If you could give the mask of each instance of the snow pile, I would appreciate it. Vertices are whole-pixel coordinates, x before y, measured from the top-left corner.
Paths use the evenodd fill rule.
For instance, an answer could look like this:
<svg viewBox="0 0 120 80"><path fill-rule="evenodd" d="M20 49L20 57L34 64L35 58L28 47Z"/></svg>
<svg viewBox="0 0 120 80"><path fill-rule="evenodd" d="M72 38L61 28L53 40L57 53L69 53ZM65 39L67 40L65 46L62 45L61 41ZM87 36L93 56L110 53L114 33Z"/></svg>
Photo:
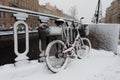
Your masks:
<svg viewBox="0 0 120 80"><path fill-rule="evenodd" d="M120 80L120 57L113 54L115 53L111 52L110 52L102 50L96 50L92 49L89 55L90 56L88 56L84 58L79 60L80 59L75 59L69 60L69 62L65 70L63 70L60 72L56 74L54 74L48 70L45 63L39 63L36 61L30 61L30 63L29 64L25 64L21 66L18 66L16 67L12 64L5 65L0 67L0 80L41 80L39 79L44 80Z"/></svg>

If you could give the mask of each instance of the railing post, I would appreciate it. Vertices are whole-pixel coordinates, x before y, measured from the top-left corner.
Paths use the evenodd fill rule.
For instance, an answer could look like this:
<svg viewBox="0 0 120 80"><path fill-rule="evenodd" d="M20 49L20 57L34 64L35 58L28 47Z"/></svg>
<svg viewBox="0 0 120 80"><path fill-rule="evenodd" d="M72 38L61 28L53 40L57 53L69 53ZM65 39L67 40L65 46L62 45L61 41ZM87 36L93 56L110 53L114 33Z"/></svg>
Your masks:
<svg viewBox="0 0 120 80"><path fill-rule="evenodd" d="M44 62L45 60L45 50L42 50L42 44L45 44L41 42L43 41L40 39L39 40L39 49L40 53L39 58L40 56L39 62ZM39 16L39 20L43 23L40 24L44 23L47 23L49 19L49 17L43 16Z"/></svg>
<svg viewBox="0 0 120 80"><path fill-rule="evenodd" d="M28 14L24 13L16 13L18 14L14 14L14 18L15 16L18 21L15 22L14 27L14 51L17 56L17 58L15 58L16 63L15 64L17 65L20 63L27 63L25 62L29 63L28 62L29 57L28 59L27 55L29 51L29 31L27 23L24 21L28 18ZM21 24L25 26L25 51L22 53L21 53L17 50L19 49L18 44L18 26ZM17 63L18 63L18 64L17 64Z"/></svg>

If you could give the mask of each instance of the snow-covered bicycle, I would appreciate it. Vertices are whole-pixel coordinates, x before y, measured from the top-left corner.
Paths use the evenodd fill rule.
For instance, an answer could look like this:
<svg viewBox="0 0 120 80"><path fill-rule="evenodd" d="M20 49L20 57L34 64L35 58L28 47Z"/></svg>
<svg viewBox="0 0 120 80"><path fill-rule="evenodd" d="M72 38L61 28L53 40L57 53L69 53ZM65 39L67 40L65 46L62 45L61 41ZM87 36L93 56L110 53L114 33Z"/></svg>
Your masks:
<svg viewBox="0 0 120 80"><path fill-rule="evenodd" d="M45 56L46 60L46 63L49 70L55 73L56 73L65 68L67 64L69 58L75 58L75 56L80 59L86 56L89 52L91 48L91 44L88 38L81 38L78 28L76 29L77 35L73 41L74 42L70 42L70 33L71 35L72 36L71 32L72 33L74 33L73 29L69 28L72 26L68 26L66 29L63 25L64 21L59 19L55 22L59 23L60 26L61 24L62 30L62 40L55 40L49 43L46 49L45 55L46 57Z"/></svg>

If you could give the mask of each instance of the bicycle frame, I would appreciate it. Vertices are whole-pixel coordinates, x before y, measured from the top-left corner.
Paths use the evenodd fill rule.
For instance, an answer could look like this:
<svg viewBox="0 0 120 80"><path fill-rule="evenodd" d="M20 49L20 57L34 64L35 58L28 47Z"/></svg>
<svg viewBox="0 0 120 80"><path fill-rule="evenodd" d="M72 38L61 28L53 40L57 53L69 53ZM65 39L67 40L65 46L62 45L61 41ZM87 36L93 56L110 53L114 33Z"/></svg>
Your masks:
<svg viewBox="0 0 120 80"><path fill-rule="evenodd" d="M65 54L68 54L68 51L69 52L75 49L76 44L79 39L80 39L82 45L84 45L83 40L82 42L80 34L77 27L76 31L77 29L77 35L74 40L73 44L70 44L69 39L71 38L66 34L65 29L65 27L64 29L62 25L62 39L65 34L65 37L66 45L68 45L68 48L62 52ZM70 25L68 28L67 26L67 34L69 29L70 29ZM73 34L72 30L70 34ZM69 55L73 55L71 54L69 54ZM73 39L73 36L72 37Z"/></svg>

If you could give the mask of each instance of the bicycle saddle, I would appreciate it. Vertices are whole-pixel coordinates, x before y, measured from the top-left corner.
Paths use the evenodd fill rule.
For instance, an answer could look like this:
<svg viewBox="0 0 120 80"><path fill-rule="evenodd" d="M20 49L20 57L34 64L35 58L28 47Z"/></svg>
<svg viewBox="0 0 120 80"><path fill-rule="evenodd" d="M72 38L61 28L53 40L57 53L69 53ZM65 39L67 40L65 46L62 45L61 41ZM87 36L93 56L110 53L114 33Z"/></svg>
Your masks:
<svg viewBox="0 0 120 80"><path fill-rule="evenodd" d="M65 20L63 19L57 19L56 18L55 23L57 26L64 24Z"/></svg>

